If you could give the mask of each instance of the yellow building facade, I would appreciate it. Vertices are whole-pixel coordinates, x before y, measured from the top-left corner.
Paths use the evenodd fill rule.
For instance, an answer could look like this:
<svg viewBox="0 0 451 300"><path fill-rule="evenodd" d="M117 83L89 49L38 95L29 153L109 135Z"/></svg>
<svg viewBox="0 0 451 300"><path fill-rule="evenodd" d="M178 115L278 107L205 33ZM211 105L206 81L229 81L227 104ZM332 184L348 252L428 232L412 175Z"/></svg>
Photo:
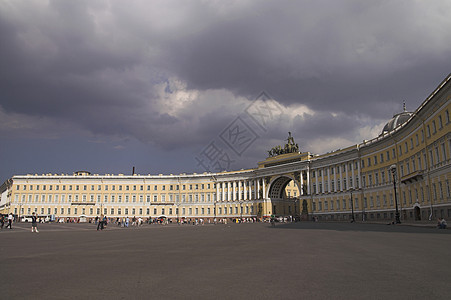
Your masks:
<svg viewBox="0 0 451 300"><path fill-rule="evenodd" d="M21 215L28 215L34 212L40 215L52 215L56 218L93 218L102 214L112 217L135 217L151 218L164 217L174 220L187 219L266 218L272 215L289 216L306 220L314 218L325 220L394 220L396 213L396 203L401 220L419 221L451 216L450 175L451 126L450 117L451 84L449 75L414 112L402 112L391 119L378 137L347 148L320 155L314 155L308 152L299 152L293 143L284 146L290 151L274 152L254 169L216 173L165 175L102 175L79 172L71 174L14 175L0 187L0 212Z"/></svg>

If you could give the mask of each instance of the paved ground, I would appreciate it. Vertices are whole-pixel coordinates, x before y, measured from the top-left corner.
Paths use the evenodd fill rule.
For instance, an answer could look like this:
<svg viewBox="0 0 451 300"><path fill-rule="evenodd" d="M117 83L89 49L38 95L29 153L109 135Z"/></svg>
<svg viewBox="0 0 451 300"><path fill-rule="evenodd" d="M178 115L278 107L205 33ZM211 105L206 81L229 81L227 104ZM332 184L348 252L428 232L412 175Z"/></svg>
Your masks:
<svg viewBox="0 0 451 300"><path fill-rule="evenodd" d="M80 299L157 299L261 299L280 298L305 299L449 299L451 294L451 230L440 230L432 228L395 225L303 222L291 224L277 224L275 229L263 223L195 226L189 225L146 225L140 228L118 228L110 225L104 232L96 231L93 224L41 224L39 233L31 233L28 224L17 224L11 229L0 231L0 264L3 271L0 289L2 299Z"/></svg>

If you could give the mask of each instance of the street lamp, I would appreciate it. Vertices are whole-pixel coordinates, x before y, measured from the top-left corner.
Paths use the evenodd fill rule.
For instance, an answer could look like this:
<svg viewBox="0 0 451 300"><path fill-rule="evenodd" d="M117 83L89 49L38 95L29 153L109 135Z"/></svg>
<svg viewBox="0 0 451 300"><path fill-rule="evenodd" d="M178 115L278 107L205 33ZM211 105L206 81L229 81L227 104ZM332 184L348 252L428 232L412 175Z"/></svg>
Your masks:
<svg viewBox="0 0 451 300"><path fill-rule="evenodd" d="M243 205L242 207L243 201L240 200L239 202L240 204L240 222L241 222L243 214Z"/></svg>
<svg viewBox="0 0 451 300"><path fill-rule="evenodd" d="M294 203L294 217L296 223L297 213L297 200L298 200L295 196Z"/></svg>
<svg viewBox="0 0 451 300"><path fill-rule="evenodd" d="M354 223L355 221L354 215L354 211L353 196L352 198L353 192L353 188L351 188L350 191L350 195L351 207L352 213L351 222Z"/></svg>
<svg viewBox="0 0 451 300"><path fill-rule="evenodd" d="M395 205L396 210L395 215L395 222L396 224L400 224L401 223L400 219L400 215L398 209L397 195L396 186L396 165L394 164L390 166L390 171L392 172L393 178L394 191Z"/></svg>

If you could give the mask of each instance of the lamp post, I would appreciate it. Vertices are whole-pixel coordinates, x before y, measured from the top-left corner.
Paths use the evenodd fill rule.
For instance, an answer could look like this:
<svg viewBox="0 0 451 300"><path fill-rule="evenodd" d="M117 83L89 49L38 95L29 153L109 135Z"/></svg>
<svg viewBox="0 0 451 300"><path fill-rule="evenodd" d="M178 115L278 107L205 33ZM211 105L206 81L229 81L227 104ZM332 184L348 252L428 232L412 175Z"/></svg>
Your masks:
<svg viewBox="0 0 451 300"><path fill-rule="evenodd" d="M243 205L242 207L243 201L240 200L239 202L240 204L240 222L241 222L243 214Z"/></svg>
<svg viewBox="0 0 451 300"><path fill-rule="evenodd" d="M352 198L353 192L353 188L350 189L350 194L351 208L352 212L351 221L353 224L355 221L354 215L354 211L353 196Z"/></svg>
<svg viewBox="0 0 451 300"><path fill-rule="evenodd" d="M296 223L297 213L297 200L298 200L295 196L294 205L294 220Z"/></svg>
<svg viewBox="0 0 451 300"><path fill-rule="evenodd" d="M396 165L394 164L390 166L390 170L391 170L393 177L394 192L395 204L395 222L396 224L400 224L401 223L400 219L400 215L398 209L397 195L396 186Z"/></svg>

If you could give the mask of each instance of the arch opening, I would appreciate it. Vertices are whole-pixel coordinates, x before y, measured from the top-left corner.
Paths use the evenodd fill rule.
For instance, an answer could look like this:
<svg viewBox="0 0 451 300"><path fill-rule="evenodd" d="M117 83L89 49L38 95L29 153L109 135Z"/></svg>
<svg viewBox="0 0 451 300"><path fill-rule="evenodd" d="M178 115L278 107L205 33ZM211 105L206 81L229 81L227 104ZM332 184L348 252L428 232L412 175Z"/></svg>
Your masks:
<svg viewBox="0 0 451 300"><path fill-rule="evenodd" d="M284 175L279 177L278 177L271 182L268 191L268 197L270 200L271 205L269 209L268 208L269 215L277 216L279 220L283 222L297 220L299 217L299 211L301 207L299 200L299 196L301 195L299 187L295 180L289 176Z"/></svg>

